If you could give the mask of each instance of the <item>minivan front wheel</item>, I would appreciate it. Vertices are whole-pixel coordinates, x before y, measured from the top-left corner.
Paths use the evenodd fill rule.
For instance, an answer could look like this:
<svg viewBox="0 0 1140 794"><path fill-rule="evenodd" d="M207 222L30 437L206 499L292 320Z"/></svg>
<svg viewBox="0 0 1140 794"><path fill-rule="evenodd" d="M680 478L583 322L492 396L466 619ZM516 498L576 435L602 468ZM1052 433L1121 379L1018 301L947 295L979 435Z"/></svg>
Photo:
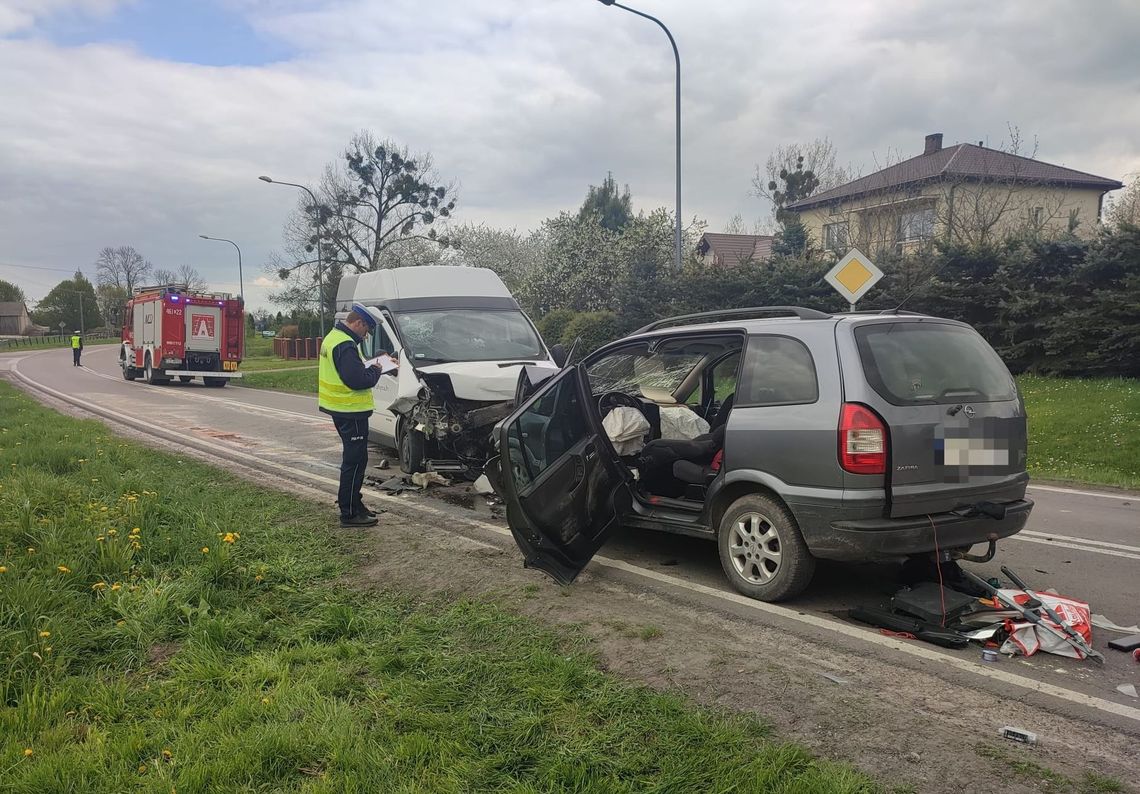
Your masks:
<svg viewBox="0 0 1140 794"><path fill-rule="evenodd" d="M718 544L722 567L734 588L743 594L764 601L785 600L801 593L810 583L815 567L815 559L807 548L794 517L783 503L767 495L751 494L738 499L729 506L720 523L718 534Z"/></svg>

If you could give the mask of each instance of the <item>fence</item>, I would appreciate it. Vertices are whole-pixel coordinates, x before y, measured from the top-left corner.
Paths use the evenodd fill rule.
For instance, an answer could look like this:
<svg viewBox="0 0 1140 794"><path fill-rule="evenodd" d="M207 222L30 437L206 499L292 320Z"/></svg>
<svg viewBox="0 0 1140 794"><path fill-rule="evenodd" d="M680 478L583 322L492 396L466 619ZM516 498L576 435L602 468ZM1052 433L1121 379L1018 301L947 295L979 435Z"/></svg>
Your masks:
<svg viewBox="0 0 1140 794"><path fill-rule="evenodd" d="M62 335L57 334L53 335L22 337L11 337L0 340L0 350L5 350L26 347L49 347L70 346L71 333ZM93 332L83 335L84 344L97 343L104 343L118 340L119 336L110 332Z"/></svg>
<svg viewBox="0 0 1140 794"><path fill-rule="evenodd" d="M279 358L296 360L311 359L317 359L323 337L287 338L273 338L273 354Z"/></svg>

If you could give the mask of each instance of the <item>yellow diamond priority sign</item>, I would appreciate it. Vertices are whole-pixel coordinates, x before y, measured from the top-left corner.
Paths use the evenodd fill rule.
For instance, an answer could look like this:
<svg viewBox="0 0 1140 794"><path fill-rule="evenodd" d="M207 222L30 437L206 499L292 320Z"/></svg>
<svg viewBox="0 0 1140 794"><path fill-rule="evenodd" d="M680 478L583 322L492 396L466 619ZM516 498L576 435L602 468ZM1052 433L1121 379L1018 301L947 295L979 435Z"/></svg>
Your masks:
<svg viewBox="0 0 1140 794"><path fill-rule="evenodd" d="M826 281L853 305L883 277L884 273L856 248L852 248L825 276Z"/></svg>

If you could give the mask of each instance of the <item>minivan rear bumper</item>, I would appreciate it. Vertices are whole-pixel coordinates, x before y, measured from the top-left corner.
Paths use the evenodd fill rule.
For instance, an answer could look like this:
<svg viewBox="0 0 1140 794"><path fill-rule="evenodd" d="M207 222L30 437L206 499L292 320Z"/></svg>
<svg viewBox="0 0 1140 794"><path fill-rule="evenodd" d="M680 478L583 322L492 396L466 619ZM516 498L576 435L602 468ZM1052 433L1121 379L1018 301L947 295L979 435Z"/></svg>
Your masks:
<svg viewBox="0 0 1140 794"><path fill-rule="evenodd" d="M811 546L811 552L816 557L844 561L862 561L934 552L936 547L943 549L963 547L1008 537L1020 531L1025 526L1033 506L1032 500L1021 499L1005 503L1006 518L996 519L981 515L967 517L946 513L903 518L880 518L831 522L831 532L821 534Z"/></svg>

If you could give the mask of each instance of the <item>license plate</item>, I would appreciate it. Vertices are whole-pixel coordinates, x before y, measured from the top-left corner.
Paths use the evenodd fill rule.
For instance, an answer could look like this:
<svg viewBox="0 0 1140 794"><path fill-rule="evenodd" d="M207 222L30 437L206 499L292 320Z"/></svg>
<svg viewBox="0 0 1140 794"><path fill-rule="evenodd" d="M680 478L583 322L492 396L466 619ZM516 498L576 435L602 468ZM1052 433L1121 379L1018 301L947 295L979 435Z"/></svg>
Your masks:
<svg viewBox="0 0 1140 794"><path fill-rule="evenodd" d="M223 362L223 369L226 371L237 371L237 362L231 361Z"/></svg>

